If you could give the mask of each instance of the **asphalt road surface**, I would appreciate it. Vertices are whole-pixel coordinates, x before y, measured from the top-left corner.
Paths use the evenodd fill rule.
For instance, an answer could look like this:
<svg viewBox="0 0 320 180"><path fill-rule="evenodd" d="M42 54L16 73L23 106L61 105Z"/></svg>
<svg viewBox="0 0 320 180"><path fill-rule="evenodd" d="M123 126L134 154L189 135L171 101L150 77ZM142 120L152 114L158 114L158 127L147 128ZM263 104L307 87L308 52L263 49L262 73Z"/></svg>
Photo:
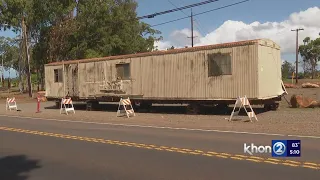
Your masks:
<svg viewBox="0 0 320 180"><path fill-rule="evenodd" d="M320 180L320 138L300 138L262 135L196 131L163 129L81 123L53 121L34 119L6 117L0 117L0 180L128 180L156 180L160 179L171 180L227 180L240 179L253 180L276 179L283 180L288 179L293 180L297 179ZM258 145L271 145L271 139L301 139L301 157L281 159L277 158L272 158L270 154L255 154L251 156L243 152L243 143L254 143Z"/></svg>

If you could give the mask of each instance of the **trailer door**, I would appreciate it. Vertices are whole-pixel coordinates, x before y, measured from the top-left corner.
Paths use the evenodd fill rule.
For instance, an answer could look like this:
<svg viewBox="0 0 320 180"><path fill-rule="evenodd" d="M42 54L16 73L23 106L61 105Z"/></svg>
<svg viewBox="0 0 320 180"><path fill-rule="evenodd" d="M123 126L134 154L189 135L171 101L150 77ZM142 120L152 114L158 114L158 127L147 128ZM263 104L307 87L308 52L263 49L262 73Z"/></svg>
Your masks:
<svg viewBox="0 0 320 180"><path fill-rule="evenodd" d="M78 64L69 64L68 66L67 64L65 68L66 72L66 95L73 97L79 97L79 92L78 75Z"/></svg>

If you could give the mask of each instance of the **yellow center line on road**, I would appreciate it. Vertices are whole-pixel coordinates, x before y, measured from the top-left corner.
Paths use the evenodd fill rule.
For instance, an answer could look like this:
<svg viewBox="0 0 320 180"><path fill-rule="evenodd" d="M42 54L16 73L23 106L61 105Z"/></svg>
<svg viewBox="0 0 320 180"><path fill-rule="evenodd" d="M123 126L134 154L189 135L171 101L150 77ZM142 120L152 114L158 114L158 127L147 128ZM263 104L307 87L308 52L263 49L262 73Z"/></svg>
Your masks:
<svg viewBox="0 0 320 180"><path fill-rule="evenodd" d="M304 165L302 165L302 167L307 168L309 168L318 170L320 169L314 166Z"/></svg>
<svg viewBox="0 0 320 180"><path fill-rule="evenodd" d="M195 150L190 149L173 147L161 146L151 144L147 144L130 142L114 140L110 140L98 138L86 137L76 136L65 134L61 134L45 132L28 130L15 128L3 127L0 126L0 130L15 132L30 134L41 136L46 136L55 137L63 139L71 139L85 141L94 143L113 144L121 146L125 146L144 149L173 152L185 154L200 155L210 157L217 157L226 159L243 160L259 163L265 163L272 164L289 166L294 167L300 167L312 169L320 170L320 164L315 163L311 162L303 162L295 161L284 159L277 159L264 157L250 156L232 154L221 152L206 151L200 150L195 149Z"/></svg>
<svg viewBox="0 0 320 180"><path fill-rule="evenodd" d="M285 162L281 164L294 167L296 167L300 166L296 164L286 163Z"/></svg>
<svg viewBox="0 0 320 180"><path fill-rule="evenodd" d="M237 157L229 157L232 159L241 160L245 160L243 158Z"/></svg>
<svg viewBox="0 0 320 180"><path fill-rule="evenodd" d="M207 153L215 155L220 153L210 151Z"/></svg>
<svg viewBox="0 0 320 180"><path fill-rule="evenodd" d="M316 166L320 166L320 164L313 163L307 162L303 163L306 165Z"/></svg>
<svg viewBox="0 0 320 180"><path fill-rule="evenodd" d="M258 163L263 162L263 161L255 159L247 159L245 160L256 162Z"/></svg>
<svg viewBox="0 0 320 180"><path fill-rule="evenodd" d="M231 154L225 153L221 153L221 155L228 156L233 156Z"/></svg>
<svg viewBox="0 0 320 180"><path fill-rule="evenodd" d="M268 161L272 161L279 162L282 160L271 158L267 158Z"/></svg>
<svg viewBox="0 0 320 180"><path fill-rule="evenodd" d="M193 151L189 149L184 149L186 148L180 150L187 151L188 152L189 151Z"/></svg>
<svg viewBox="0 0 320 180"><path fill-rule="evenodd" d="M217 157L224 158L228 158L228 156L220 155L214 155Z"/></svg>
<svg viewBox="0 0 320 180"><path fill-rule="evenodd" d="M299 164L299 162L290 160L285 160L285 162L296 164ZM316 165L315 164L315 166L316 166Z"/></svg>
<svg viewBox="0 0 320 180"><path fill-rule="evenodd" d="M201 154L205 156L210 156L211 157L215 155L210 154ZM185 153L187 153L186 151Z"/></svg>

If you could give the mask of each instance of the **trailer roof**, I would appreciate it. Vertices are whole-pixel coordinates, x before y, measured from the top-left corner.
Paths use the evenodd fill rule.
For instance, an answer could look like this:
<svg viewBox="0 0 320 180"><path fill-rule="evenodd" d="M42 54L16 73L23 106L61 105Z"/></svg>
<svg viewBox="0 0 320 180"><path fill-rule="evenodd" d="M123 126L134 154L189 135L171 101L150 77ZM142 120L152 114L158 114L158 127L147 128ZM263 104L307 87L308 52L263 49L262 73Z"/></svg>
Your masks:
<svg viewBox="0 0 320 180"><path fill-rule="evenodd" d="M123 55L111 56L97 58L83 59L74 60L70 60L59 62L53 62L45 65L53 65L72 64L77 63L92 62L99 61L112 60L130 58L140 57L157 55L172 54L186 52L191 52L195 51L212 49L221 48L225 48L237 46L250 45L258 43L262 40L269 41L273 42L274 45L277 45L272 40L266 39L252 39L254 40L250 40L234 42L218 44L201 46L185 48L183 48L168 50L157 51L141 53Z"/></svg>

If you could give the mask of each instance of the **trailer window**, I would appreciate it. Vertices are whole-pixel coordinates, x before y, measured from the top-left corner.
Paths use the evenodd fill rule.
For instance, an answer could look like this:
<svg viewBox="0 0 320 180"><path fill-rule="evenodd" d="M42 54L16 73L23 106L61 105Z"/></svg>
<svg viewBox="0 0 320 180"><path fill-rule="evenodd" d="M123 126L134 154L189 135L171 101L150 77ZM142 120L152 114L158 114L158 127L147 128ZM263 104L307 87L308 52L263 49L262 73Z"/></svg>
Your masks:
<svg viewBox="0 0 320 180"><path fill-rule="evenodd" d="M62 69L62 68L58 69L54 69L54 82L63 82L63 73L61 72L63 72Z"/></svg>
<svg viewBox="0 0 320 180"><path fill-rule="evenodd" d="M130 78L130 64L128 63L124 64L116 64L117 74L117 78L119 78L123 80L129 80Z"/></svg>
<svg viewBox="0 0 320 180"><path fill-rule="evenodd" d="M231 55L230 53L214 53L208 55L208 75L209 77L213 76L230 75L232 74L232 70Z"/></svg>

